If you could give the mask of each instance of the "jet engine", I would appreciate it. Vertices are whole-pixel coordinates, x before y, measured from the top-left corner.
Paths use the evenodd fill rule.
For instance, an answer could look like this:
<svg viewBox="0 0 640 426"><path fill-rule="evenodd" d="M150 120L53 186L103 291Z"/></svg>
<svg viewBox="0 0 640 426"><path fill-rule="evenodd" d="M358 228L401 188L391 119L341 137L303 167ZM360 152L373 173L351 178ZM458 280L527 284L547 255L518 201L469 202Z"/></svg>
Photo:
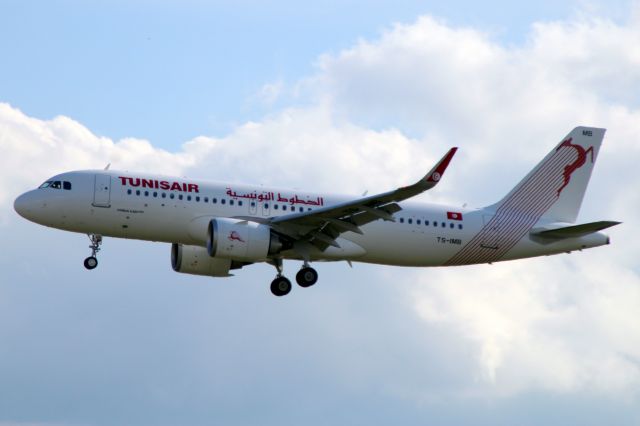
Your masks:
<svg viewBox="0 0 640 426"><path fill-rule="evenodd" d="M231 259L213 258L208 255L207 249L203 247L178 244L174 243L171 249L171 264L174 271L182 273L218 277L226 277L230 276L229 269L235 269Z"/></svg>
<svg viewBox="0 0 640 426"><path fill-rule="evenodd" d="M227 218L213 218L208 224L206 249L209 255L213 258L230 259L235 261L252 262L263 260L270 255L277 254L285 248L286 243L266 225L251 221Z"/></svg>

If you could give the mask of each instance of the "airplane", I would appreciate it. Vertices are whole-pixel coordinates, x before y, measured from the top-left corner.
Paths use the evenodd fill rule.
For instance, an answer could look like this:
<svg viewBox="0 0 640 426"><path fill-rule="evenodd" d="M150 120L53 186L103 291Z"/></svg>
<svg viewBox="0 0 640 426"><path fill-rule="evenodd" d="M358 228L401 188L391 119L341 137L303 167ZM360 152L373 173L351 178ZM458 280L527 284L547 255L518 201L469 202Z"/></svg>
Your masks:
<svg viewBox="0 0 640 426"><path fill-rule="evenodd" d="M284 296L292 290L292 283L283 274L283 259L303 261L295 281L302 287L310 287L318 281L318 273L309 263L320 261L341 261L403 266L452 266L478 264L565 253L610 244L610 238L601 231L621 222L605 221L576 224L577 216L606 130L592 127L576 127L529 173L501 200L486 207L474 209L406 201L435 187L441 179L458 148L451 148L424 177L413 184L375 195L358 197L227 183L109 170L72 171L51 177L38 188L20 195L14 202L14 210L26 219L41 225L89 235L91 254L83 264L89 271L97 267L103 236L171 243L171 266L176 272L215 277L230 277L232 272L257 262L268 262L278 271L269 288L275 296Z"/></svg>

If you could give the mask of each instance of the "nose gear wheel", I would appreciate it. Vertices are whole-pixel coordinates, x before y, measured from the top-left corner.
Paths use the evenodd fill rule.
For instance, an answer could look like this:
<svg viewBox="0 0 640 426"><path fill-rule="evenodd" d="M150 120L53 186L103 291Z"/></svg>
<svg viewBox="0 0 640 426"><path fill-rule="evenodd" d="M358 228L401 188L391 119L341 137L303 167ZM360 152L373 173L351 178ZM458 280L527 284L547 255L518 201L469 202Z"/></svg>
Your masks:
<svg viewBox="0 0 640 426"><path fill-rule="evenodd" d="M102 243L102 236L95 234L89 234L88 236L92 244L88 247L92 250L92 254L84 260L84 267L89 270L92 270L96 268L98 264L98 261L96 255L100 250L100 246Z"/></svg>

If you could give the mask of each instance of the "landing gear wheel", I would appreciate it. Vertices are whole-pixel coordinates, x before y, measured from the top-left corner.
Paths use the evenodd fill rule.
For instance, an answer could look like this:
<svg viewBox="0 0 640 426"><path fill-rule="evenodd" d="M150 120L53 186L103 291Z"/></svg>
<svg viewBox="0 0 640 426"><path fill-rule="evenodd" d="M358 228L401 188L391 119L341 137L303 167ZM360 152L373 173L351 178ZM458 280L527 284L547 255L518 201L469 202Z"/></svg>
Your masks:
<svg viewBox="0 0 640 426"><path fill-rule="evenodd" d="M271 292L276 296L280 297L286 295L290 292L292 287L291 282L287 278L283 276L279 276L274 279L271 284Z"/></svg>
<svg viewBox="0 0 640 426"><path fill-rule="evenodd" d="M102 236L97 234L87 234L92 244L88 247L91 249L92 254L84 260L84 265L86 269L91 270L95 269L98 265L98 261L96 255L100 251L100 247L102 243Z"/></svg>
<svg viewBox="0 0 640 426"><path fill-rule="evenodd" d="M296 281L300 286L305 288L313 285L317 282L318 278L318 274L316 270L310 267L303 267L296 275Z"/></svg>
<svg viewBox="0 0 640 426"><path fill-rule="evenodd" d="M88 257L84 260L84 265L86 269L91 270L96 268L98 264L98 261L96 257L92 256Z"/></svg>

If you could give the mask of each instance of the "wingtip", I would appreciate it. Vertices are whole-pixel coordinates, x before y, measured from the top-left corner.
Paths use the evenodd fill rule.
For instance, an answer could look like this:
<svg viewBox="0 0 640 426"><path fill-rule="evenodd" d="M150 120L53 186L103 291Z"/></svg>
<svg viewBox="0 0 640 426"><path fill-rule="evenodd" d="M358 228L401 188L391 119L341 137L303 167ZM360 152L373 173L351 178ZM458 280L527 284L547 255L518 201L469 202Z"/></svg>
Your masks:
<svg viewBox="0 0 640 426"><path fill-rule="evenodd" d="M427 182L437 183L441 178L448 166L451 160L457 151L459 147L452 147L445 155L436 165L429 173L426 177Z"/></svg>

